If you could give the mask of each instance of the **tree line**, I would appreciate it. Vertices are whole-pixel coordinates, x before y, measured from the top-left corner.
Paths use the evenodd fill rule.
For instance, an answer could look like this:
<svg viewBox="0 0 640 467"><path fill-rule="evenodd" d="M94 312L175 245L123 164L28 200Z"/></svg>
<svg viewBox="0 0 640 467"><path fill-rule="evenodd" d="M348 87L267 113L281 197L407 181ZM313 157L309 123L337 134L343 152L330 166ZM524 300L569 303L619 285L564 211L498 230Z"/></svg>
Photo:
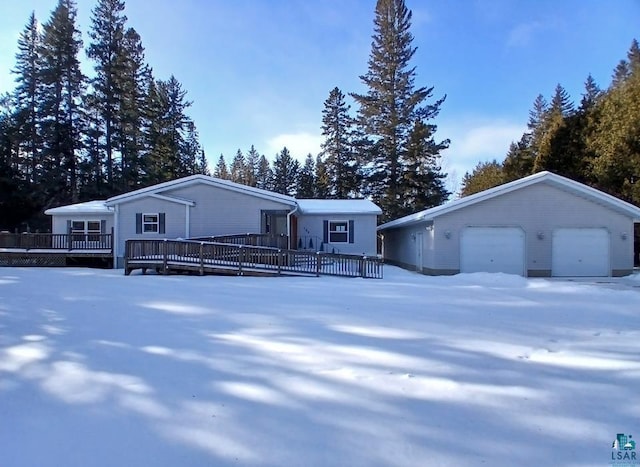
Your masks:
<svg viewBox="0 0 640 467"><path fill-rule="evenodd" d="M607 89L602 90L590 75L586 78L580 103L576 106L564 88L558 83L549 101L542 95L537 96L529 113L527 130L518 141L511 144L504 160L479 163L470 173L464 175L461 195L465 196L544 170L551 171L594 187L632 203L640 206L640 48L637 41L633 40L625 59L620 60L613 72L611 83Z"/></svg>
<svg viewBox="0 0 640 467"><path fill-rule="evenodd" d="M98 0L91 14L88 44L84 47L76 22L77 9L74 0L59 0L47 21L41 24L32 12L19 38L14 70L16 86L14 91L1 97L0 105L0 228L14 228L27 220L33 228L48 226L41 213L49 207L106 197L190 174L207 172L206 160L195 124L185 112L191 105L180 82L173 75L166 80L155 78L151 68L146 62L141 38L134 28L127 26L124 0ZM93 68L90 78L80 68L80 55L84 51Z"/></svg>
<svg viewBox="0 0 640 467"><path fill-rule="evenodd" d="M210 173L194 122L185 114L191 104L180 82L173 75L167 80L156 79L145 58L141 37L127 22L124 0L98 0L92 11L88 45L84 47L77 25L75 0L59 0L49 19L42 26L32 13L19 39L14 70L16 89L0 100L0 228L14 228L28 222L31 228L47 228L48 222L41 213L47 208L87 200L103 198L195 173ZM368 69L360 78L366 89L365 93L347 93L358 107L352 112L341 89L332 88L322 110L322 134L324 138L319 155L308 155L302 164L284 147L271 162L252 146L244 154L240 149L228 163L222 154L213 167L214 176L302 198L370 198L382 207L384 221L443 203L449 197L439 163L441 151L450 145L448 140L436 141L434 120L445 97L432 101L433 87L416 87L416 69L410 63L416 51L410 29L412 15L404 0L377 0ZM93 67L91 78L84 75L78 59L83 50Z"/></svg>
<svg viewBox="0 0 640 467"><path fill-rule="evenodd" d="M253 146L245 156L239 149L229 166L223 155L219 158L213 173L217 176L299 197L332 198L369 197L383 209L382 222L441 204L450 196L443 183L447 175L441 171L440 152L449 146L449 139L439 141L435 139L437 127L433 122L445 98L431 100L434 87L415 87L416 69L410 63L417 49L412 46L413 36L410 30L412 14L403 0L378 0L376 4L372 45L367 70L360 78L367 90L363 94L349 93L357 107L354 113L346 102L346 94L336 86L331 90L323 105L321 130L324 137L319 155L308 154L302 165L285 148L277 154L271 168L265 156L258 156Z"/></svg>

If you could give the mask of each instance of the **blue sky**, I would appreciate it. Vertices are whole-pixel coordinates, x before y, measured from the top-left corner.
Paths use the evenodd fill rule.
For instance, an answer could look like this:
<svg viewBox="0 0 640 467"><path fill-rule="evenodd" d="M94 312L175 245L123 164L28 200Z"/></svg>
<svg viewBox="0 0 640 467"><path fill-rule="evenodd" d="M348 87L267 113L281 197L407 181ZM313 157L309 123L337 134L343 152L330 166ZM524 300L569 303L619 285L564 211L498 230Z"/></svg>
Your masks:
<svg viewBox="0 0 640 467"><path fill-rule="evenodd" d="M358 76L366 72L373 26L375 0L126 0L127 24L140 32L148 60L157 78L166 79L173 73L183 85L194 105L188 110L198 129L211 166L222 152L229 161L240 147L244 152L253 144L270 159L285 145L300 159L319 150L322 103L335 85L345 92L364 92ZM587 74L591 73L602 88L608 86L613 68L624 57L633 37L639 38L640 2L636 0L568 0L564 1L484 0L435 1L406 0L412 12L417 86L434 86L434 98L448 95L437 120L439 139L450 138L452 142L444 156L443 167L450 174L449 187L455 190L461 177L478 162L495 158L502 160L510 142L522 135L533 99L540 93L548 97L560 82L578 103ZM9 71L14 64L17 38L33 9L41 22L46 21L57 2L53 0L0 1L0 92L10 91L14 85ZM86 44L93 0L78 0L78 22ZM83 57L85 74L91 74L91 64Z"/></svg>

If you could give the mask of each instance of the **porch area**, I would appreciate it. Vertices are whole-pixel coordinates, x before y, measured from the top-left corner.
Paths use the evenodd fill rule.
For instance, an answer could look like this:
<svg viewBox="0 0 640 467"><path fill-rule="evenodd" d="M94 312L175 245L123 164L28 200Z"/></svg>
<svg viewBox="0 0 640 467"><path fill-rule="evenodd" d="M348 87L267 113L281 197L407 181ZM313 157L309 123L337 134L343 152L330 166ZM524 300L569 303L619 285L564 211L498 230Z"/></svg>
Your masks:
<svg viewBox="0 0 640 467"><path fill-rule="evenodd" d="M82 266L91 265L103 267L113 267L113 232L106 234L91 233L87 234L73 233L63 234L41 233L20 233L0 232L0 266L40 266L44 267L59 266Z"/></svg>

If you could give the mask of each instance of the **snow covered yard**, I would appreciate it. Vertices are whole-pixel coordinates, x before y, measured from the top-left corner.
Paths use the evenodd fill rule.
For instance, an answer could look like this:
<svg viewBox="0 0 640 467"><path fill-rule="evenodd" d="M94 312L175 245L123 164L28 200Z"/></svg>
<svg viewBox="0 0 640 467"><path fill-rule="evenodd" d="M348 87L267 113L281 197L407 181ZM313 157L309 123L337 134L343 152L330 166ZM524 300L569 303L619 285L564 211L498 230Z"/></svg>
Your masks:
<svg viewBox="0 0 640 467"><path fill-rule="evenodd" d="M421 465L486 466L603 466L611 462L611 445L618 432L640 436L640 281L629 279L608 284L526 279L511 276L480 274L430 278L387 266L385 279L208 277L123 275L121 271L78 269L0 269L0 464L4 466L206 466L229 465L284 466L416 466Z"/></svg>

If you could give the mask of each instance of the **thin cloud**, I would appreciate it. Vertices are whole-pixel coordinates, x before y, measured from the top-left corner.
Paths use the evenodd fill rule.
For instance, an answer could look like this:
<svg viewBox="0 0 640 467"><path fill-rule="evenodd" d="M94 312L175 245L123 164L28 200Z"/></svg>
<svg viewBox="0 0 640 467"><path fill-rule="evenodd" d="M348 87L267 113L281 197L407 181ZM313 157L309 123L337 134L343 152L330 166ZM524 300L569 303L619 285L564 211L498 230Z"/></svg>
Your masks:
<svg viewBox="0 0 640 467"><path fill-rule="evenodd" d="M533 41L534 37L537 33L545 28L544 24L538 21L532 21L534 22L523 23L516 26L510 31L507 40L507 47L524 47L530 45Z"/></svg>
<svg viewBox="0 0 640 467"><path fill-rule="evenodd" d="M324 138L320 135L307 132L298 132L300 133L281 134L267 140L267 157L273 157L285 147L289 150L292 156L302 162L310 152L315 157L321 150L320 146Z"/></svg>

